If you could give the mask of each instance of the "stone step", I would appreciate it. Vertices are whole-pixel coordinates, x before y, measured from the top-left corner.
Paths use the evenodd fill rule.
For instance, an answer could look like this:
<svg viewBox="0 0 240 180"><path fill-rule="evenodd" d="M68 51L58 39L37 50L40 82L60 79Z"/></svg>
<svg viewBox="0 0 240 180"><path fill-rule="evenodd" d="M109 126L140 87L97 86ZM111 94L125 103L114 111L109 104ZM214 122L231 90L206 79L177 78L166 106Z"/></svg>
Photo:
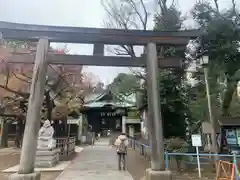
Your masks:
<svg viewBox="0 0 240 180"><path fill-rule="evenodd" d="M59 154L60 150L59 149L55 149L51 151L49 150L39 150L36 152L35 167L44 167L46 168L55 166L59 161Z"/></svg>
<svg viewBox="0 0 240 180"><path fill-rule="evenodd" d="M40 168L44 168L42 167L48 168L53 167L59 162L55 160L56 161L36 161L35 163L35 167Z"/></svg>
<svg viewBox="0 0 240 180"><path fill-rule="evenodd" d="M36 155L39 156L50 156L60 153L60 149L55 149L50 151L48 150L37 150Z"/></svg>
<svg viewBox="0 0 240 180"><path fill-rule="evenodd" d="M46 161L44 160L51 161L59 158L59 156L58 155L54 155L52 156L36 156L36 161Z"/></svg>

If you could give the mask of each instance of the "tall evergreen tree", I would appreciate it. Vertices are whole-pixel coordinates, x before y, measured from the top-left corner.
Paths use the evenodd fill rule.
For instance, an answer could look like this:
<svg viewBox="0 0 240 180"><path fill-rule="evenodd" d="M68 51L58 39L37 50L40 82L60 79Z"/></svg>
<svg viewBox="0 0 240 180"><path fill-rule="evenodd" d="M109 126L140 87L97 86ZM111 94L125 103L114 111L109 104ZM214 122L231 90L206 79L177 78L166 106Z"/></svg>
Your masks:
<svg viewBox="0 0 240 180"><path fill-rule="evenodd" d="M160 70L159 76L160 90L161 101L162 107L161 111L162 111L164 131L164 135L167 139L172 136L184 137L186 133L185 121L188 114L187 99L184 83L184 75L185 77L184 69L167 69L165 70ZM160 13L157 13L155 17L155 25L154 30L156 31L160 30L161 31L177 31L181 29L183 20L181 13L175 6L174 4L168 7L167 5L167 1L159 1ZM159 56L165 56L163 57L172 56L184 57L184 48L178 50L174 47L158 46L158 52Z"/></svg>

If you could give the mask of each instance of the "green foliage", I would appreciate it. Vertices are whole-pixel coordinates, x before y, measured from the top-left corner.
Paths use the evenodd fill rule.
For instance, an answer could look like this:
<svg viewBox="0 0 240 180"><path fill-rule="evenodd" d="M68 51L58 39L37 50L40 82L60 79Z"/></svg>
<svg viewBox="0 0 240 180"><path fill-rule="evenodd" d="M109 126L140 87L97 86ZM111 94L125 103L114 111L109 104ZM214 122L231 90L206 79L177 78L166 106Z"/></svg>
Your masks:
<svg viewBox="0 0 240 180"><path fill-rule="evenodd" d="M119 73L117 77L116 76L110 86L111 90L116 94L118 94L126 96L130 95L136 92L140 87L140 79L136 76L132 74L123 73Z"/></svg>
<svg viewBox="0 0 240 180"><path fill-rule="evenodd" d="M200 81L194 86L189 88L189 99L188 104L191 115L192 121L192 123L200 123L204 121L208 121L209 119L209 112L207 99L205 87L205 82ZM212 108L215 118L216 118L220 117L221 113L221 102L220 104L221 98L219 94L222 91L218 89L220 85L216 85L214 86L210 86L211 88L211 96Z"/></svg>
<svg viewBox="0 0 240 180"><path fill-rule="evenodd" d="M170 138L165 140L166 146L166 150L169 152L182 153L187 152L189 145L184 139L180 139L179 137L173 137L175 138Z"/></svg>
<svg viewBox="0 0 240 180"><path fill-rule="evenodd" d="M135 98L134 98L139 90L140 90L140 78L133 74L121 73L116 77L114 78L113 82L109 85L109 89L117 96L117 98L121 100L133 104L131 103L135 103Z"/></svg>
<svg viewBox="0 0 240 180"><path fill-rule="evenodd" d="M164 131L164 136L167 138L174 136L185 137L185 116L188 111L187 102L188 101L186 92L181 80L182 78L180 73L176 71L165 70L161 70L160 75L159 81L160 85L160 92L161 102L162 106L161 107L163 119Z"/></svg>
<svg viewBox="0 0 240 180"><path fill-rule="evenodd" d="M138 110L130 110L129 112L128 110L127 117L127 118L134 119L139 119L140 118L140 114Z"/></svg>
<svg viewBox="0 0 240 180"><path fill-rule="evenodd" d="M193 7L192 14L196 22L198 22L199 26L205 30L206 34L202 37L205 47L208 51L210 59L209 66L209 73L211 89L212 99L214 99L214 96L218 98L219 102L215 102L217 103L213 106L217 107L220 102L222 116L227 116L231 115L230 108L232 100L233 95L236 89L238 81L240 80L239 67L240 69L240 54L239 50L240 46L239 42L240 40L240 32L239 23L240 17L239 13L234 5L230 8L224 11L219 11L217 5L215 9L208 2L199 2ZM203 78L198 78L203 81ZM223 83L225 86L221 87Z"/></svg>
<svg viewBox="0 0 240 180"><path fill-rule="evenodd" d="M239 95L235 92L233 96L233 97L230 108L229 107L229 111L230 111L232 116L235 117L240 117L240 99Z"/></svg>
<svg viewBox="0 0 240 180"><path fill-rule="evenodd" d="M166 69L160 71L159 76L160 90L161 104L162 104L161 108L163 119L164 132L164 136L167 138L174 136L185 137L185 118L188 113L187 98L187 92L184 85L184 78L185 74L183 70ZM175 31L180 29L182 25L183 18L181 16L181 12L173 5L169 7L162 5L161 8L161 12L155 16L155 31L160 30L168 30ZM184 56L184 51L178 50L173 47L168 47L158 47L159 55L162 56Z"/></svg>
<svg viewBox="0 0 240 180"><path fill-rule="evenodd" d="M163 122L164 137L167 138L175 136L176 137L185 137L185 118L189 116L188 101L188 93L187 89L188 87L184 81L185 77L185 74L183 69L178 70L170 69L159 70L159 77L160 91L159 93L161 101L161 107ZM155 19L155 24L154 31L163 30L179 30L181 27L183 18L181 16L181 12L176 9L173 5L169 7L162 5L161 8L161 13L156 14ZM174 47L158 46L157 48L160 56L180 56L180 57L184 56L184 51L175 49ZM144 88L140 93L140 97L138 99L140 106L147 104L147 94L146 83L145 81Z"/></svg>
<svg viewBox="0 0 240 180"><path fill-rule="evenodd" d="M170 69L161 69L159 72L159 77L160 91L159 93L161 101L161 107L163 122L164 137L167 138L175 136L176 137L185 137L185 130L186 132L185 123L185 118L189 116L188 101L188 93L187 89L188 87L186 83L184 82L185 78L185 74L183 69L178 70ZM170 30L175 31L181 28L183 18L181 16L181 12L176 9L173 5L169 7L162 5L161 8L161 13L156 14L155 19L155 24L154 31L163 30ZM157 46L159 56L180 56L180 57L184 56L184 50L177 50L175 47ZM147 94L146 83L145 81L144 88L140 93L140 97L138 99L140 106L147 104Z"/></svg>
<svg viewBox="0 0 240 180"><path fill-rule="evenodd" d="M184 140L177 137L178 138L172 138L165 140L166 147L164 148L168 151L166 152L181 153L186 153L188 151L188 147L190 147L188 143ZM183 156L171 156L175 159L179 172L181 168L181 162L187 158L189 157Z"/></svg>
<svg viewBox="0 0 240 180"><path fill-rule="evenodd" d="M163 8L161 12L162 13L157 13L154 20L155 22L155 29L162 30L173 31L178 30L182 27L182 23L183 19L181 16L181 12L174 6L170 6L170 7L164 10Z"/></svg>

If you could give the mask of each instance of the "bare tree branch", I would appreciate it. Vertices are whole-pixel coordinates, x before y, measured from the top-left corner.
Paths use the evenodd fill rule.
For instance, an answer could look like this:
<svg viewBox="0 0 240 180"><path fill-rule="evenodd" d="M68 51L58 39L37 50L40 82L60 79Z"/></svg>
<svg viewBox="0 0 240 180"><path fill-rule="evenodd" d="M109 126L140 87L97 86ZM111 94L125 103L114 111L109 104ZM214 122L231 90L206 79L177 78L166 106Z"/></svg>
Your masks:
<svg viewBox="0 0 240 180"><path fill-rule="evenodd" d="M31 77L30 77L26 74L23 72L20 74L25 77L27 79L31 80L33 78Z"/></svg>
<svg viewBox="0 0 240 180"><path fill-rule="evenodd" d="M18 76L17 76L15 72L12 72L13 76L20 80L29 84L32 82L30 81L29 81Z"/></svg>
<svg viewBox="0 0 240 180"><path fill-rule="evenodd" d="M218 0L214 0L214 3L218 14L220 14L219 7Z"/></svg>
<svg viewBox="0 0 240 180"><path fill-rule="evenodd" d="M69 88L69 86L61 88L61 90L57 92L57 94L53 97L53 101L54 100L61 95L61 93L65 90Z"/></svg>
<svg viewBox="0 0 240 180"><path fill-rule="evenodd" d="M143 23L144 21L143 25L145 31L147 28L148 19L149 13L148 13L145 5L143 1L144 0L142 0L140 1L144 11L144 18Z"/></svg>
<svg viewBox="0 0 240 180"><path fill-rule="evenodd" d="M68 85L66 86L70 86L70 84L63 78L70 75L73 75L73 73L69 73L65 74L67 73L64 74L61 70L61 73L60 73L53 68L52 65L49 65L49 66L54 72L58 74L58 79L56 83L55 82L55 86L58 86L61 82L65 82L64 83Z"/></svg>
<svg viewBox="0 0 240 180"><path fill-rule="evenodd" d="M161 14L165 14L165 13L167 10L167 3L166 5L167 1L168 0L159 0L158 2L161 12Z"/></svg>
<svg viewBox="0 0 240 180"><path fill-rule="evenodd" d="M147 30L148 18L150 13L147 10L144 0L137 1L133 0L125 0L121 1L121 3L118 1L111 0L111 1L106 0L102 0L102 4L105 10L109 17L107 23L105 20L105 25L110 28L111 28L132 29L130 28L138 29ZM132 57L136 57L136 54L133 46L129 45L123 45L112 49L108 48L109 52L110 52L116 55L127 55ZM141 79L146 79L143 74L134 70L130 68L130 71L134 74Z"/></svg>
<svg viewBox="0 0 240 180"><path fill-rule="evenodd" d="M25 93L16 91L2 85L0 85L0 89L1 88L13 93L23 97L25 97L29 95L29 93Z"/></svg>
<svg viewBox="0 0 240 180"><path fill-rule="evenodd" d="M144 3L143 0L140 0L141 5L143 9L143 14L141 13L137 6L136 2L133 0L128 0L128 2L132 7L134 11L140 20L141 23L144 31L145 29L146 31L147 27L148 13Z"/></svg>
<svg viewBox="0 0 240 180"><path fill-rule="evenodd" d="M120 1L112 0L102 0L102 4L108 16L108 20L104 22L105 26L109 28L131 29L133 28L135 29L139 29L146 30L148 21L149 14L146 7L144 0L137 1L135 0L124 0ZM120 46L120 48L115 48L109 52L119 55L128 55L133 57L137 56L134 50L134 47L129 45L128 46L124 45L126 46Z"/></svg>
<svg viewBox="0 0 240 180"><path fill-rule="evenodd" d="M234 14L236 15L236 1L234 0L232 0L232 9Z"/></svg>
<svg viewBox="0 0 240 180"><path fill-rule="evenodd" d="M10 76L10 69L8 65L6 65L6 69L7 73L6 71L6 78L5 85L7 88L9 80Z"/></svg>
<svg viewBox="0 0 240 180"><path fill-rule="evenodd" d="M131 68L128 69L134 74L134 75L140 79L147 80L145 74L142 73L138 71L136 71Z"/></svg>

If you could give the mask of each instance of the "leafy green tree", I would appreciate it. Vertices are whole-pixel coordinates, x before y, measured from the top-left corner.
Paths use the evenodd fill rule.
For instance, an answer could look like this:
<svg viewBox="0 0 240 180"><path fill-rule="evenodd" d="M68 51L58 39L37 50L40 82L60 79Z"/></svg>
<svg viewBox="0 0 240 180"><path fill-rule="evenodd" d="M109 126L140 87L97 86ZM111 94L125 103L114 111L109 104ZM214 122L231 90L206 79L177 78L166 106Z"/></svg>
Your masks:
<svg viewBox="0 0 240 180"><path fill-rule="evenodd" d="M114 93L125 96L128 96L136 92L140 87L140 79L136 76L134 74L120 73L114 79L112 83L110 84L110 88L112 89Z"/></svg>
<svg viewBox="0 0 240 180"><path fill-rule="evenodd" d="M240 30L239 26L240 22L240 16L239 12L236 8L236 1L232 0L232 7L224 11L219 11L218 1L215 0L215 7L213 7L207 2L200 2L195 5L192 11L192 15L201 28L205 30L206 34L202 37L203 43L205 47L208 51L210 59L209 66L209 76L212 98L213 99L217 97L221 105L221 116L231 116L230 109L233 95L236 90L237 84L240 79L240 75L239 71L240 63L239 59L240 57L239 47L240 34ZM222 84L226 85L223 90Z"/></svg>
<svg viewBox="0 0 240 180"><path fill-rule="evenodd" d="M164 130L164 136L167 138L175 136L181 137L185 137L186 130L186 126L185 121L187 116L189 116L189 112L187 103L188 99L187 92L187 86L185 84L185 74L184 69L169 69L161 70L159 74L160 92L161 99L163 120ZM163 31L165 30L176 31L181 29L183 20L184 20L181 15L181 12L176 8L174 4L167 6L167 1L159 1L160 13L157 13L155 17L155 25L154 30L156 31L160 30ZM174 47L159 46L158 49L159 56L163 56L165 57L169 56L173 56L184 57L184 50L181 48L177 49Z"/></svg>

